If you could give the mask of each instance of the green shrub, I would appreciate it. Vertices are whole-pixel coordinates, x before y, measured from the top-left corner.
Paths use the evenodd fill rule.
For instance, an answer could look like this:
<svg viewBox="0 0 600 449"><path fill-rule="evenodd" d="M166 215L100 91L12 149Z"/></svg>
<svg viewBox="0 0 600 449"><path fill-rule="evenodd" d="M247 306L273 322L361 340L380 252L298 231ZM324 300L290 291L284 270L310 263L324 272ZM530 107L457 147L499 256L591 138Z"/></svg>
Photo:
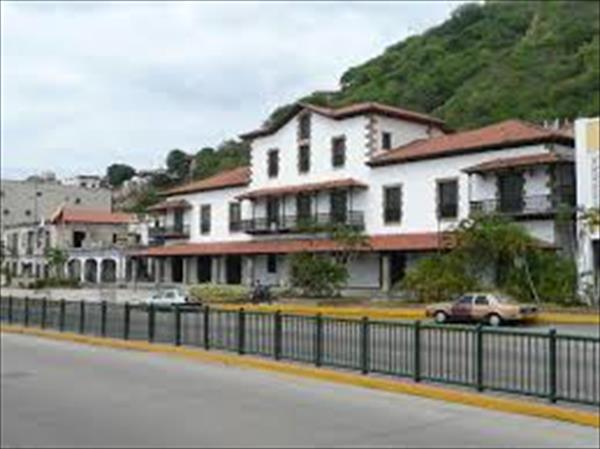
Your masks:
<svg viewBox="0 0 600 449"><path fill-rule="evenodd" d="M463 264L456 258L446 253L446 255L437 255L421 259L417 262L415 266L408 270L404 279L397 285L402 289L412 294L417 301L422 302L436 302L449 300L456 296L476 288L477 284L476 279L468 275L464 269Z"/></svg>
<svg viewBox="0 0 600 449"><path fill-rule="evenodd" d="M328 297L338 295L340 290L346 283L348 276L348 272L344 264L336 262L333 258L323 255L308 253L299 253L292 256L290 266L291 284L300 290L303 296L314 297Z"/></svg>
<svg viewBox="0 0 600 449"><path fill-rule="evenodd" d="M225 285L210 283L193 285L189 291L191 299L205 302L228 303L243 303L248 301L250 291L248 287L240 285Z"/></svg>

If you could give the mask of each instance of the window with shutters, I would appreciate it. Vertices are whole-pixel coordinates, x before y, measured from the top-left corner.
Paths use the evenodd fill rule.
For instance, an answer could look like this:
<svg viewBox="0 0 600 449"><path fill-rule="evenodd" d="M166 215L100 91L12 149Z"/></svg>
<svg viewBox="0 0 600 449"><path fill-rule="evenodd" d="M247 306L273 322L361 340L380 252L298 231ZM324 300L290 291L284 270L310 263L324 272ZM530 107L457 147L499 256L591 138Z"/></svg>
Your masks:
<svg viewBox="0 0 600 449"><path fill-rule="evenodd" d="M229 230L232 232L236 232L241 230L241 206L239 202L229 202Z"/></svg>
<svg viewBox="0 0 600 449"><path fill-rule="evenodd" d="M202 205L200 209L200 230L201 234L209 234L211 229L211 205Z"/></svg>
<svg viewBox="0 0 600 449"><path fill-rule="evenodd" d="M270 178L274 178L278 176L279 170L279 154L278 150L274 149L268 152L268 175Z"/></svg>
<svg viewBox="0 0 600 449"><path fill-rule="evenodd" d="M332 140L332 166L335 168L343 167L345 164L346 140L344 136L337 137Z"/></svg>
<svg viewBox="0 0 600 449"><path fill-rule="evenodd" d="M310 171L310 147L307 143L299 146L298 153L298 169L299 173L306 173Z"/></svg>
<svg viewBox="0 0 600 449"><path fill-rule="evenodd" d="M438 218L456 218L458 214L458 182L455 178L451 180L440 180L437 182Z"/></svg>
<svg viewBox="0 0 600 449"><path fill-rule="evenodd" d="M395 185L393 186L387 186L383 188L384 214L384 224L400 223L402 216L402 185Z"/></svg>

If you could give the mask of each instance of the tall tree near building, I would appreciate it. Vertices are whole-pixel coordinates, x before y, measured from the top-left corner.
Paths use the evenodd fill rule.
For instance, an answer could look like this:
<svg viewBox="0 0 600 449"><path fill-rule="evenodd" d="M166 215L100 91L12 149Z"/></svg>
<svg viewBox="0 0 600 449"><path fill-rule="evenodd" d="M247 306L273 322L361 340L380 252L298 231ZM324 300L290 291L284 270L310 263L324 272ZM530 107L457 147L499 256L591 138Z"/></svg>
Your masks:
<svg viewBox="0 0 600 449"><path fill-rule="evenodd" d="M107 169L106 173L106 177L108 182L111 187L118 187L122 185L124 181L131 179L135 174L136 172L134 168L125 164L115 163L110 165Z"/></svg>
<svg viewBox="0 0 600 449"><path fill-rule="evenodd" d="M186 179L189 173L190 163L190 156L186 153L179 149L172 149L168 154L166 160L167 171L169 175L170 175L179 181L182 181Z"/></svg>

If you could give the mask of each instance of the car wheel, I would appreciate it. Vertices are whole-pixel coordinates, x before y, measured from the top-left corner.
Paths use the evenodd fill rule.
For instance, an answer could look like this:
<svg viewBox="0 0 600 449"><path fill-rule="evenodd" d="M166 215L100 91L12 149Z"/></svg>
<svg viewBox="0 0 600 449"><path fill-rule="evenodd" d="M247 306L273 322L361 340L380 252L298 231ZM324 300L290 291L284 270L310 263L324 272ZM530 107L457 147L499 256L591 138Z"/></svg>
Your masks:
<svg viewBox="0 0 600 449"><path fill-rule="evenodd" d="M445 323L447 320L447 315L446 313L442 311L439 311L435 313L435 322L439 324Z"/></svg>
<svg viewBox="0 0 600 449"><path fill-rule="evenodd" d="M488 321L491 327L498 327L501 325L502 321L500 316L496 314L493 314L488 317Z"/></svg>

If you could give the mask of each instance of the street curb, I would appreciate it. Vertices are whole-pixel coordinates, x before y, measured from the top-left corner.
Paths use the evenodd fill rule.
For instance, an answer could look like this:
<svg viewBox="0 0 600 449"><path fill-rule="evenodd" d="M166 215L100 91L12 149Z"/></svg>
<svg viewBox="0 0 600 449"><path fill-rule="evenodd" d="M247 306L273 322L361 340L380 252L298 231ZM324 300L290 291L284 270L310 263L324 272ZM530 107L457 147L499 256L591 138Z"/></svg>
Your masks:
<svg viewBox="0 0 600 449"><path fill-rule="evenodd" d="M1 324L0 332L22 334L119 349L124 349L171 355L201 361L281 373L290 375L367 388L394 393L407 394L498 411L564 421L590 427L600 428L600 414L513 399L495 397L474 393L453 390L435 386L412 383L408 381L390 380L358 375L326 369L301 366L285 362L265 360L250 357L211 352L201 349L138 341L130 341L59 332Z"/></svg>
<svg viewBox="0 0 600 449"><path fill-rule="evenodd" d="M302 315L316 315L318 312L325 316L345 318L361 318L365 316L371 319L395 319L422 320L427 318L423 309L380 309L353 307L331 307L309 306L283 305L258 305L245 303L237 305L228 304L216 305L208 304L216 309L231 310L237 310L242 307L247 311L266 312L271 312L280 311L283 313ZM557 313L548 313L542 312L538 316L535 322L539 323L556 324L565 324L600 325L600 315L596 314L592 315L583 314Z"/></svg>

